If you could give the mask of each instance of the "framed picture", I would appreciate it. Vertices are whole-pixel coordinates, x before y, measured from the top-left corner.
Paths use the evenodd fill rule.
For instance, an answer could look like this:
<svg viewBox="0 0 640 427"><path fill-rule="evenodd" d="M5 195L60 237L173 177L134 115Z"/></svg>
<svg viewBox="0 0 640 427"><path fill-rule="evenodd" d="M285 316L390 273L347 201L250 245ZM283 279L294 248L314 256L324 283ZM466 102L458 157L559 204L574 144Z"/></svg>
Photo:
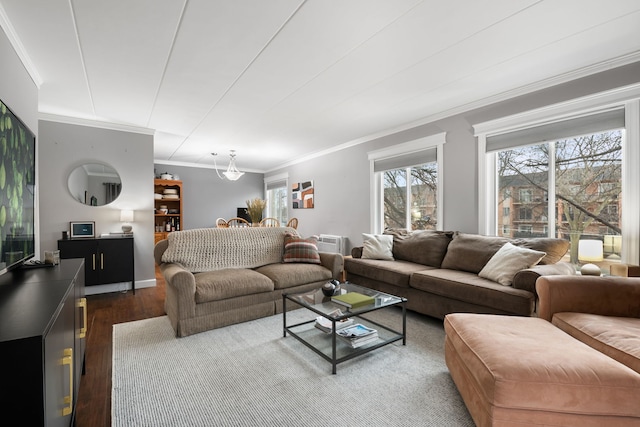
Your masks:
<svg viewBox="0 0 640 427"><path fill-rule="evenodd" d="M70 238L95 238L95 221L71 221L70 224Z"/></svg>
<svg viewBox="0 0 640 427"><path fill-rule="evenodd" d="M292 208L295 209L314 208L314 188L313 181L312 180L308 181L295 183L292 186Z"/></svg>

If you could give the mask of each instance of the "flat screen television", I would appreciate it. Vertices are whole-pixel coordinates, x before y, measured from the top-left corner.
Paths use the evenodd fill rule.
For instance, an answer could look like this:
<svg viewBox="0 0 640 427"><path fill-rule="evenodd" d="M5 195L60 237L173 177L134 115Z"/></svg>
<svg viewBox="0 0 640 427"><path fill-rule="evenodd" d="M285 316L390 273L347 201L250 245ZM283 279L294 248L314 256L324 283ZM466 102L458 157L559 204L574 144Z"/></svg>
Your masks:
<svg viewBox="0 0 640 427"><path fill-rule="evenodd" d="M19 266L35 255L35 172L35 135L0 99L0 275Z"/></svg>

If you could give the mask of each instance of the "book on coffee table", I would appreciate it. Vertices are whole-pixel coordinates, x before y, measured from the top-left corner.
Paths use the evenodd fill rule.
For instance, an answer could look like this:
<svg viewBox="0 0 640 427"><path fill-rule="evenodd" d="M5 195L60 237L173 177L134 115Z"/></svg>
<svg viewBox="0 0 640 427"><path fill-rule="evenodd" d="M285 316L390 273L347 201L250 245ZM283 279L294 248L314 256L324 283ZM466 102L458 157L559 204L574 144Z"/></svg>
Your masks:
<svg viewBox="0 0 640 427"><path fill-rule="evenodd" d="M333 326L333 322L325 317L321 316L317 316L315 324L315 327L321 330L326 333L331 333ZM336 330L338 330L349 326L353 324L353 318L347 318L337 321L336 322ZM338 317L343 315L342 310L338 309L327 314L331 317Z"/></svg>
<svg viewBox="0 0 640 427"><path fill-rule="evenodd" d="M350 292L340 295L333 296L332 301L338 304L340 304L349 308L356 308L372 304L375 302L375 298L358 292Z"/></svg>
<svg viewBox="0 0 640 427"><path fill-rule="evenodd" d="M336 331L336 336L353 348L356 348L366 344L378 340L378 331L360 324L355 324L355 325L345 328Z"/></svg>

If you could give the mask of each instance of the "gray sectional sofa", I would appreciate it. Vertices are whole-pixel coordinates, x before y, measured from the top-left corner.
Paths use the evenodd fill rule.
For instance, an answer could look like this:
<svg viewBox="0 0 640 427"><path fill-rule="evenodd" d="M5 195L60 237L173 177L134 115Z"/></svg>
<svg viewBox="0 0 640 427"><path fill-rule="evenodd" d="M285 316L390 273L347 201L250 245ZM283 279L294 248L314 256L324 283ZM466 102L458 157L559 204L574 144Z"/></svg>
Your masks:
<svg viewBox="0 0 640 427"><path fill-rule="evenodd" d="M575 274L574 265L560 261L569 248L569 242L562 239L545 238L513 239L457 232L388 230L384 232L393 236L393 260L362 258L363 248L358 246L352 250L352 257L345 257L344 264L347 280L356 284L407 298L407 308L439 319L452 312L464 312L529 316L535 312L537 296L535 286L536 279L541 276ZM516 271L507 285L479 276L485 266L507 242L519 248L525 248L542 253L543 257L536 265Z"/></svg>
<svg viewBox="0 0 640 427"><path fill-rule="evenodd" d="M294 228L280 227L245 227L241 228L214 228L187 230L169 234L168 239L158 242L154 249L155 259L166 281L165 311L177 335L181 337L216 328L272 315L282 311L282 293L304 292L318 288L331 279L339 279L343 269L343 257L339 254L317 252L309 249L308 241L314 239L301 239Z"/></svg>

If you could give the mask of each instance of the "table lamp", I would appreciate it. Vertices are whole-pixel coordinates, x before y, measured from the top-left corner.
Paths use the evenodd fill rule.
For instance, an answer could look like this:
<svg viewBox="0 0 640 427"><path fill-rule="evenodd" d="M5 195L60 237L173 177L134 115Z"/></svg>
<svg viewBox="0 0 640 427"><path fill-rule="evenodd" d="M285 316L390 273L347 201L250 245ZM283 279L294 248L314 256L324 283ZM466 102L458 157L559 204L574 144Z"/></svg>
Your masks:
<svg viewBox="0 0 640 427"><path fill-rule="evenodd" d="M580 240L578 248L578 260L581 262L587 262L581 267L580 271L582 275L587 275L600 276L601 272L600 268L592 262L599 262L603 261L603 243L599 240Z"/></svg>
<svg viewBox="0 0 640 427"><path fill-rule="evenodd" d="M132 225L129 223L134 221L134 211L132 210L121 210L120 219L122 223L123 221L122 228L123 233L132 233Z"/></svg>

